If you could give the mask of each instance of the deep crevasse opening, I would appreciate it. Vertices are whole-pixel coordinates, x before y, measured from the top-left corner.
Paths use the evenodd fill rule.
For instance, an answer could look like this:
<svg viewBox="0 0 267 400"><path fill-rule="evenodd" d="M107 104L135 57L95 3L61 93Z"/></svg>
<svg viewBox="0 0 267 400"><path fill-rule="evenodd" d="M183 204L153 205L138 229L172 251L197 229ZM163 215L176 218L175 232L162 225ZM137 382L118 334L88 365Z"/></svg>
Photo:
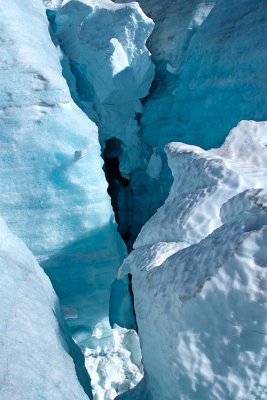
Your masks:
<svg viewBox="0 0 267 400"><path fill-rule="evenodd" d="M128 295L123 295L124 289L120 281L115 281L111 288L110 309L110 314L96 323L92 332L90 341L93 346L88 345L82 329L73 327L74 337L78 344L82 343L87 369L91 378L92 391L96 400L112 400L120 393L130 390L141 380L143 373L140 345L137 333L133 330L136 326L130 281L128 284ZM131 238L131 234L127 229L128 215L125 211L129 205L127 200L133 189L128 190L130 180L122 175L120 169L121 157L123 144L121 140L115 137L111 137L102 142L104 166L103 167L108 184L108 190L118 226L119 232L127 244ZM62 58L63 74L69 86L72 96L76 103L90 118L94 119L98 126L101 140L101 114L95 113L96 99L88 112L88 97L92 96L91 87L88 93L84 88L84 84L88 88L91 84L87 81L85 72L79 68L78 63L68 60L65 54ZM47 14L52 31L56 31L56 12L47 10ZM68 307L62 306L66 317L71 326L76 317ZM51 32L53 42L58 46L58 37ZM132 112L134 121L138 120L139 113L136 113L134 108ZM78 161L82 155L79 149L76 153ZM60 282L58 282L57 291L60 297ZM53 268L50 277L53 283ZM131 106L135 107L135 101L131 101ZM126 287L129 280L129 276L125 281ZM114 328L110 330L110 323ZM126 204L122 208L122 202ZM84 106L84 99L87 104ZM120 323L121 327L115 323ZM107 285L106 290L110 289ZM47 271L47 263L45 266Z"/></svg>

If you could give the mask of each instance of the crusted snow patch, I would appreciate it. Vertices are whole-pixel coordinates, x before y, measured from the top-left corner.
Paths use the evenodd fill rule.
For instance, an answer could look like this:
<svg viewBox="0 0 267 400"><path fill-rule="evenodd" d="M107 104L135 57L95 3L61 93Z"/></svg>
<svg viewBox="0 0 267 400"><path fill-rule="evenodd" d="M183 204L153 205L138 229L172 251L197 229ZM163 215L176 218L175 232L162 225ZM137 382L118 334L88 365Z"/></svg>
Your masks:
<svg viewBox="0 0 267 400"><path fill-rule="evenodd" d="M105 343L102 347L98 345L95 349L86 348L85 353L86 367L91 377L91 382L93 390L94 400L113 400L119 394L127 391L136 386L143 376L143 370L141 358L141 353L138 335L135 331L126 329L115 325L111 331L110 344ZM101 324L95 330L94 334L100 338L103 332Z"/></svg>

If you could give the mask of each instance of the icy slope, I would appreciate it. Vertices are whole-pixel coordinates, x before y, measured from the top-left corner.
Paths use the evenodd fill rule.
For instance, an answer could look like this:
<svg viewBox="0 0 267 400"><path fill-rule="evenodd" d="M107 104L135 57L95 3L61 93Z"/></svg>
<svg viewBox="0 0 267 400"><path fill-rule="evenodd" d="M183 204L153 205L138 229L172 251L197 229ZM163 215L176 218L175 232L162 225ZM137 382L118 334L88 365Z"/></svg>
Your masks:
<svg viewBox="0 0 267 400"><path fill-rule="evenodd" d="M0 219L0 333L0 400L84 400L88 399L77 378L74 363L71 357L75 360L78 376L89 396L90 393L90 381L85 369L83 358L79 350L72 340L63 320L56 295L47 277L23 242L10 232L3 220Z"/></svg>
<svg viewBox="0 0 267 400"><path fill-rule="evenodd" d="M22 238L45 268L50 277L62 304L69 324L77 340L81 343L88 340L96 324L104 318L108 318L110 288L118 267L122 261L125 254L125 248L117 232L102 166L97 128L72 101L67 84L63 78L58 54L49 34L45 9L41 0L30 0L25 2L10 0L7 7L1 1L0 8L0 35L2 39L0 63L0 86L1 90L0 103L0 212L15 233Z"/></svg>
<svg viewBox="0 0 267 400"><path fill-rule="evenodd" d="M267 230L267 190L267 175L267 123L258 123L251 121L243 121L232 131L221 148L208 151L180 143L171 143L166 149L174 180L171 192L165 204L146 225L139 236L134 249L121 268L120 275L132 273L136 313L142 349L145 377L140 387L120 397L130 399L159 399L170 400L177 399L190 400L195 399L228 400L265 399L267 395L266 352L267 256L266 250Z"/></svg>
<svg viewBox="0 0 267 400"><path fill-rule="evenodd" d="M170 168L171 168L174 181L169 195L163 206L153 216L142 229L134 245L135 248L145 245L156 243L161 241L194 243L205 237L221 225L220 209L222 204L235 195L249 188L265 188L267 183L266 171L267 167L267 150L265 146L267 139L267 122L241 121L229 134L225 142L220 148L207 151L195 146L191 146L181 143L171 143L166 146L166 151Z"/></svg>

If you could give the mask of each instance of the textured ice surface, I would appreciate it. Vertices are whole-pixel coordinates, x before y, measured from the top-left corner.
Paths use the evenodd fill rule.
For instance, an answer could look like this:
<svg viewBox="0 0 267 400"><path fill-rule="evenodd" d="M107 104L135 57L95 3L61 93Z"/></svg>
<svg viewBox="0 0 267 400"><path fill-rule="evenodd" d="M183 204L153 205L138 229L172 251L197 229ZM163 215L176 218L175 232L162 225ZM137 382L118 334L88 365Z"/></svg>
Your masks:
<svg viewBox="0 0 267 400"><path fill-rule="evenodd" d="M85 358L86 366L90 373L93 394L95 400L112 400L119 394L127 391L131 389L142 379L143 375L140 346L138 336L136 332L132 330L128 330L115 325L112 331L112 340L109 345L99 346L95 349L86 348L85 353ZM103 335L103 329L101 325L95 327L94 335L99 336Z"/></svg>
<svg viewBox="0 0 267 400"><path fill-rule="evenodd" d="M70 68L76 79L76 89L80 105L90 117L99 124L100 138L103 147L106 140L115 138L121 141L121 153L117 155L121 163L120 168L122 173L129 174L140 161L140 147L137 122L134 117L141 109L140 99L146 96L154 76L154 67L150 60L150 56L145 44L147 39L153 28L153 22L145 16L138 4L134 2L128 5L116 4L109 0L69 0L63 2L57 13L53 24L54 32L64 53L69 58ZM70 73L66 73L67 79Z"/></svg>
<svg viewBox="0 0 267 400"><path fill-rule="evenodd" d="M266 0L252 0L139 0L140 5L146 14L154 20L155 27L147 42L147 46L151 53L152 60L156 67L156 74L149 96L145 99L140 123L141 141L147 149L143 166L155 154L162 159L162 167L157 174L151 174L151 169L146 167L139 171L134 186L134 194L129 206L139 218L135 223L142 226L164 201L168 194L172 181L163 147L172 140L197 145L207 149L221 145L230 129L242 119L267 120L266 92L267 88L266 69L267 50L265 44L267 37ZM130 0L118 0L127 4ZM142 197L136 194L146 192Z"/></svg>
<svg viewBox="0 0 267 400"><path fill-rule="evenodd" d="M89 400L79 383L71 355L75 360L77 372L88 394L90 393L90 381L85 369L84 361L79 349L72 341L69 333L64 324L57 297L47 277L24 243L11 233L2 219L0 219L0 352L0 400Z"/></svg>
<svg viewBox="0 0 267 400"><path fill-rule="evenodd" d="M267 232L267 150L265 146L267 138L267 122L244 121L231 131L222 148L205 151L197 147L178 143L170 143L166 149L174 180L171 192L165 204L145 226L134 245L136 249L128 257L122 266L120 274L132 273L135 308L141 344L145 374L144 381L134 390L119 398L131 399L159 399L170 400L177 399L190 400L195 399L228 400L265 399L267 395L266 352L267 256L266 248Z"/></svg>
<svg viewBox="0 0 267 400"><path fill-rule="evenodd" d="M65 315L76 339L81 343L89 337L96 323L108 316L110 287L125 253L125 248L117 232L102 166L97 128L73 102L62 74L59 56L49 34L45 9L41 1L30 0L25 3L17 0L10 0L8 7L0 3L0 34L2 41L0 63L0 85L1 89L0 104L0 211L12 230L23 239L48 273L64 307Z"/></svg>
<svg viewBox="0 0 267 400"><path fill-rule="evenodd" d="M150 34L154 25L152 20L145 16L138 4L134 1L128 5L116 4L109 0L75 0L64 1L57 10L48 12L54 37L65 55L62 60L63 72L71 88L72 97L91 119L95 121L99 128L99 135L104 157L108 159L114 159L118 161L121 175L129 179L128 187L115 183L115 190L118 194L114 206L117 212L117 218L120 222L121 233L123 237L128 237L139 232L144 218L143 214L135 212L135 205L140 199L141 190L139 185L136 191L137 182L146 180L147 159L150 155L146 156L147 148L140 139L141 132L138 122L142 113L142 104L139 100L147 96L154 74L154 66L150 59L150 55L146 47L146 41ZM160 171L159 167L154 175L158 176Z"/></svg>

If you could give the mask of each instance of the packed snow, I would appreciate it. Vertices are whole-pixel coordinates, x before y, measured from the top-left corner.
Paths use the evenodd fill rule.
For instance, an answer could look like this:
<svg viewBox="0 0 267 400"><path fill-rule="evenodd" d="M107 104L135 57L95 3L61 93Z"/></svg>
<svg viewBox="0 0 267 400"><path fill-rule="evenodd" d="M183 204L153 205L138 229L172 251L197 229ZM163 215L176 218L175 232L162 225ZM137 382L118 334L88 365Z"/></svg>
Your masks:
<svg viewBox="0 0 267 400"><path fill-rule="evenodd" d="M82 355L72 340L64 322L59 305L58 299L46 275L24 243L10 232L4 221L0 218L0 349L0 400L84 400L88 398L78 380L78 376L89 396L91 391L89 377L86 372Z"/></svg>
<svg viewBox="0 0 267 400"><path fill-rule="evenodd" d="M129 330L115 325L111 332L111 340L110 344L104 343L104 345L100 345L95 349L86 348L85 353L85 361L87 369L90 373L92 389L94 400L112 400L116 398L118 394L126 392L136 386L141 380L143 376L142 358L141 353L138 335L134 330ZM102 325L95 327L94 335L101 336L103 332Z"/></svg>
<svg viewBox="0 0 267 400"><path fill-rule="evenodd" d="M157 399L172 400L177 398L187 400L207 398L212 400L231 399L265 399L267 395L266 352L267 328L266 312L267 296L267 255L266 251L267 229L267 150L265 146L267 139L267 122L243 121L232 130L221 148L205 151L197 147L173 142L165 148L174 178L174 182L169 196L165 203L143 228L135 244L135 250L128 256L120 270L120 277L131 272L135 304L135 308L142 350L145 377L140 386L119 398L126 399Z"/></svg>

